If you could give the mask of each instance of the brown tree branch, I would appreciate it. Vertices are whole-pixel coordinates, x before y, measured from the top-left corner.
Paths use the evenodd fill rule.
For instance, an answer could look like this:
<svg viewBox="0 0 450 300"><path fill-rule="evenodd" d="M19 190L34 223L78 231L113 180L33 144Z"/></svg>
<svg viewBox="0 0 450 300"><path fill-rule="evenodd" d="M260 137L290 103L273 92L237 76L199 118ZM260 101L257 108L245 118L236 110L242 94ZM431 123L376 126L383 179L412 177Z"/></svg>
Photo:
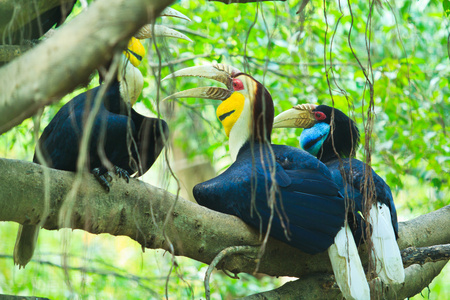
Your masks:
<svg viewBox="0 0 450 300"><path fill-rule="evenodd" d="M26 1L8 0L0 1L0 33L2 33L1 39L6 40L9 33L13 32L21 28L26 24L34 19L39 15L44 12L49 10L64 2L67 2L67 0L42 0Z"/></svg>
<svg viewBox="0 0 450 300"><path fill-rule="evenodd" d="M21 55L33 47L30 45L0 45L0 63L7 62L8 62Z"/></svg>
<svg viewBox="0 0 450 300"><path fill-rule="evenodd" d="M128 39L141 27L146 23L153 21L158 14L174 0L97 0L90 7L55 32L53 36L0 69L0 123L0 134L6 131L36 113L38 109L63 96L87 80L93 70L109 61L114 53L124 48Z"/></svg>
<svg viewBox="0 0 450 300"><path fill-rule="evenodd" d="M412 247L402 250L402 257L404 266L408 266L414 264L418 264L422 265L429 262L434 262L442 260L448 261L450 258L450 244L446 244L444 245L437 245L426 247L419 247L421 248Z"/></svg>
<svg viewBox="0 0 450 300"><path fill-rule="evenodd" d="M128 184L121 179L115 180L110 193L106 193L91 175L84 176L78 192L74 193L75 198L67 199L76 177L73 173L50 169L29 162L4 159L0 159L0 208L0 221L12 221L22 224L38 224L44 212L45 202L44 191L46 184L50 193L48 217L43 223L44 228L53 230L65 227L85 230L95 234L108 233L115 235L126 235L148 248L171 250L167 237L172 241L175 254L189 257L209 264L219 252L230 246L247 245L253 246L261 243L257 232L235 217L216 212L175 196L163 190L134 179ZM271 238L261 262L259 272L276 276L292 276L299 277L314 273L332 273L331 266L327 254L309 255ZM450 243L450 205L439 210L400 224L400 234L399 245L401 249L412 246L421 247ZM249 254L227 257L218 267L227 269L234 273L244 272L251 273L255 272L257 249L253 255ZM69 212L71 223L61 222L59 217L69 203L71 208ZM175 203L176 205L164 228L167 213ZM45 172L50 180L45 182Z"/></svg>
<svg viewBox="0 0 450 300"><path fill-rule="evenodd" d="M279 288L269 291L248 296L240 299L251 300L264 300L269 299L273 300L292 299L300 299L304 300L311 299L317 299L342 300L342 295L338 287L334 281L334 277L330 274L313 274L294 281L288 282ZM405 269L405 280L404 284L398 284L386 286L378 278L374 279L369 283L371 290L372 299L403 299L414 296L419 293L430 284L433 279L439 274L448 261L438 261L440 262L428 263L422 266L418 265L413 265Z"/></svg>
<svg viewBox="0 0 450 300"><path fill-rule="evenodd" d="M6 295L2 295L4 294L0 295L0 300L51 300L47 298L43 298L34 296L24 296Z"/></svg>
<svg viewBox="0 0 450 300"><path fill-rule="evenodd" d="M221 2L225 4L231 4L246 3L263 2L270 2L279 1L284 2L287 0L209 0L207 1L214 2Z"/></svg>

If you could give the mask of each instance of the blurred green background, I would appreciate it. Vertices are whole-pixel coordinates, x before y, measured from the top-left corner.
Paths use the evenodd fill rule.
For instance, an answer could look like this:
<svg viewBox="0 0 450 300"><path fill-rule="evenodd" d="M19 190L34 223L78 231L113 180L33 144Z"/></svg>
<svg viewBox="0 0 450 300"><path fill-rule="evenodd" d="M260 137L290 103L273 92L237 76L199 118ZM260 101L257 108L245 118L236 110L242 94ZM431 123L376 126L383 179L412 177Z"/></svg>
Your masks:
<svg viewBox="0 0 450 300"><path fill-rule="evenodd" d="M373 113L373 130L368 148L371 152L373 169L387 181L394 194L399 221L411 219L449 204L450 154L449 135L450 107L448 38L450 25L441 1L417 1L375 2L368 27L369 3L329 2L325 8L323 2L311 1L301 14L296 14L300 3L292 1L226 5L218 2L182 0L171 6L191 18L192 22L168 18L159 18L157 23L167 25L188 35L194 42L157 39L156 44L161 54L160 62L153 43L147 42L148 54L140 68L145 77L145 87L137 105L141 113L150 115L159 113L170 125L171 143L166 162L163 156L142 179L176 193L178 183L169 175L168 167L172 168L180 180L184 198L189 198L192 186L217 174L231 163L227 153L226 137L215 115L215 104L204 100L190 99L160 103L160 99L176 91L215 83L190 78L161 83L159 95L157 81L160 63L162 77L180 68L216 62L230 64L250 74L263 83L271 93L278 113L300 103L333 104L357 120L364 142L369 110ZM168 252L147 250L143 254L140 246L129 238L106 235L95 236L78 230L41 231L37 253L24 271L13 266L12 254L18 225L13 223L0 223L0 294L33 295L59 299L158 299L167 297L171 299L204 299L203 280L207 265L182 257L173 258ZM213 299L231 299L275 288L288 279L241 274L239 279L232 279L220 272L214 272L211 285ZM29 119L0 137L0 156L31 161L36 140L33 121ZM430 286L412 299L450 299L450 266L447 266ZM274 130L273 142L297 146L301 130ZM80 88L43 111L40 133L62 105L86 88ZM373 83L374 94L372 106L368 87L363 69ZM79 1L68 21L84 9ZM362 146L357 157L364 160L365 154ZM99 81L94 77L88 89Z"/></svg>

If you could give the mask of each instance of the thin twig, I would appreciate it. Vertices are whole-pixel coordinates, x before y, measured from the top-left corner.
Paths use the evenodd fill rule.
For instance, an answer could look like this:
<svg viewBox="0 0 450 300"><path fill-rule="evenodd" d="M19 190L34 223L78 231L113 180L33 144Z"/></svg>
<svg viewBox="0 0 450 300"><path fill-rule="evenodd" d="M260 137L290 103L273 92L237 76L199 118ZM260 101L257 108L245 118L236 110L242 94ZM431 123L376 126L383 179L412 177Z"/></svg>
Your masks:
<svg viewBox="0 0 450 300"><path fill-rule="evenodd" d="M258 2L256 3L263 2L272 2L279 1L284 2L287 0L209 0L207 1L221 2L225 4L238 3L249 3Z"/></svg>
<svg viewBox="0 0 450 300"><path fill-rule="evenodd" d="M227 248L226 248L219 253L213 260L209 266L205 274L204 284L205 286L205 295L207 300L211 299L210 298L210 288L209 283L211 274L214 269L223 258L232 254L241 254L245 253L258 251L259 247L249 246L232 246Z"/></svg>
<svg viewBox="0 0 450 300"><path fill-rule="evenodd" d="M116 267L113 267L117 270L126 274L124 275L114 271L109 271L101 269L94 268L88 267L78 267L67 265L68 264L61 265L45 260L41 260L33 258L30 262L39 264L40 265L45 265L56 268L61 269L65 271L78 271L83 273L87 273L104 277L112 276L116 278L124 279L133 281L139 284L138 285L152 294L156 297L160 295L149 287L143 284L142 281L148 281L150 282L156 280L163 280L166 278L157 276L153 277L143 277L131 274L130 275L128 270L122 270ZM12 255L0 254L0 258L7 259L13 259Z"/></svg>
<svg viewBox="0 0 450 300"><path fill-rule="evenodd" d="M159 64L158 63L156 64L149 62L148 65L153 68L158 68L159 66L164 67L174 66L175 65L180 64L187 61L192 60L199 58L204 58L217 56L213 53L210 54L204 54L196 55L171 61Z"/></svg>

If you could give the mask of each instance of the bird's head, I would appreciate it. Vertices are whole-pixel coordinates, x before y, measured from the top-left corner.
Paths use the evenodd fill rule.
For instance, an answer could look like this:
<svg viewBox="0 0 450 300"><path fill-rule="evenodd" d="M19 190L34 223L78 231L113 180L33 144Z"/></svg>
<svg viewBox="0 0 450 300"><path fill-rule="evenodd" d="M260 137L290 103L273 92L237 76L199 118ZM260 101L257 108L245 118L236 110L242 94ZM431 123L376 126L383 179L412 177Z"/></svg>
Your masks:
<svg viewBox="0 0 450 300"><path fill-rule="evenodd" d="M146 54L145 48L140 40L156 37L164 37L181 39L193 42L187 36L177 31L162 25L147 24L140 29L128 42L127 49L123 51L123 55L119 65L118 75L117 78L120 83L120 89L122 98L128 100L133 105L137 100L142 90L144 81L141 73L138 68ZM160 16L176 17L190 21L190 19L176 10L167 7L161 14Z"/></svg>
<svg viewBox="0 0 450 300"><path fill-rule="evenodd" d="M276 116L274 123L274 128L305 128L302 133L299 139L301 145L303 149L325 162L338 156L343 157L354 157L359 144L359 131L354 121L338 109L325 105L300 104Z"/></svg>
<svg viewBox="0 0 450 300"><path fill-rule="evenodd" d="M146 53L145 47L143 45L140 41L140 40L134 37L132 37L128 43L127 48L123 53L127 61L137 68L141 63Z"/></svg>
<svg viewBox="0 0 450 300"><path fill-rule="evenodd" d="M270 137L272 129L274 113L273 103L271 96L265 87L251 76L241 72L237 69L233 67L221 64L210 65L193 67L180 70L166 77L165 79L177 77L188 77L193 76L213 79L226 85L228 88L212 87L201 87L183 91L173 94L167 98L200 98L218 100L223 101L218 107L216 113L218 118L224 127L226 135L230 138L230 148L231 156L235 159L241 147L248 141L257 143L270 142Z"/></svg>
<svg viewBox="0 0 450 300"><path fill-rule="evenodd" d="M120 92L122 97L126 102L130 102L132 107L134 105L138 98L142 90L144 81L141 73L138 68L144 57L146 53L146 51L140 40L132 37L129 42L126 50L124 50L119 66L117 75L117 79L120 85Z"/></svg>

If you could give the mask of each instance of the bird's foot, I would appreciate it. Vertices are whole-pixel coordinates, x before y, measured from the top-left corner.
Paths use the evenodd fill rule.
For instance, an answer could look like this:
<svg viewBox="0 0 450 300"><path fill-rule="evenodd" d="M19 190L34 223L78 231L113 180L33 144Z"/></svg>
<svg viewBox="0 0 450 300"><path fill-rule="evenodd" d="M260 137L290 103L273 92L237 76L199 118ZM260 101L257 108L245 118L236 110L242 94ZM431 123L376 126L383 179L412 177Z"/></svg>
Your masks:
<svg viewBox="0 0 450 300"><path fill-rule="evenodd" d="M124 169L117 166L114 166L114 168L116 175L118 175L119 178L121 178L125 179L128 184L129 182L130 176L128 172Z"/></svg>
<svg viewBox="0 0 450 300"><path fill-rule="evenodd" d="M106 170L102 168L94 168L91 172L106 191L109 192L110 190L111 185L110 184L112 181L112 177L110 173Z"/></svg>
<svg viewBox="0 0 450 300"><path fill-rule="evenodd" d="M96 168L92 169L91 173L95 176L97 180L107 192L109 192L111 187L111 183L113 179L112 173L107 170L106 168L102 167L98 168ZM129 182L130 176L128 172L124 169L117 166L114 166L114 173L120 178L121 178L125 179L128 184Z"/></svg>

